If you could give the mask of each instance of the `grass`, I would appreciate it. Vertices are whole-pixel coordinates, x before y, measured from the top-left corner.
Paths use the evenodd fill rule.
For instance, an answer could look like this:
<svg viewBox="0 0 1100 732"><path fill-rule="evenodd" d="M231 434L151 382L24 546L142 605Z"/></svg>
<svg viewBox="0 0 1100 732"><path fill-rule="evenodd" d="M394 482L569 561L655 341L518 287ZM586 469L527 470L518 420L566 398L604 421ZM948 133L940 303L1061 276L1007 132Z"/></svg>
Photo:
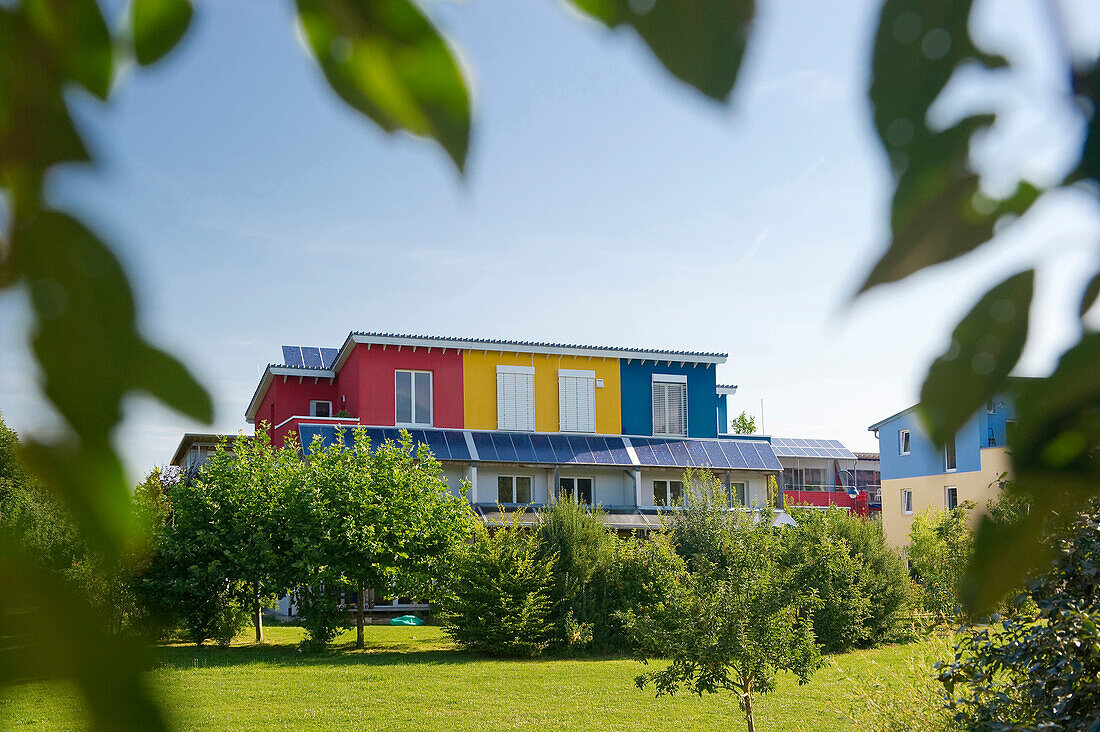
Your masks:
<svg viewBox="0 0 1100 732"><path fill-rule="evenodd" d="M321 654L298 653L295 644L303 631L292 627L268 628L266 644L255 645L242 635L227 649L172 645L160 646L153 678L178 728L191 730L281 730L336 729L369 726L376 729L450 730L543 729L744 729L744 723L735 699L726 694L656 698L632 685L640 664L625 658L530 660L481 659L457 651L438 627L368 627L368 650L355 651L352 632L339 637L335 649ZM866 729L866 708L889 698L894 706L903 702L931 656L942 656L942 642L932 640L834 656L801 688L790 676L782 678L776 692L757 701L757 725L760 730L817 730ZM0 729L70 730L83 728L80 700L69 686L55 683L33 683L9 689L0 696Z"/></svg>

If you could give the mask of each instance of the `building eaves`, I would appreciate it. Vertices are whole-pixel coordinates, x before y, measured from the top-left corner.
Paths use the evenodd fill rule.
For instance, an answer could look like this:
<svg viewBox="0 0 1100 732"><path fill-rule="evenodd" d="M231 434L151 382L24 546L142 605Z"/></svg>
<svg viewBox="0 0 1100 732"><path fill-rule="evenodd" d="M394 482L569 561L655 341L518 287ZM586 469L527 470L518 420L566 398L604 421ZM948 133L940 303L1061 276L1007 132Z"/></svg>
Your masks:
<svg viewBox="0 0 1100 732"><path fill-rule="evenodd" d="M918 403L908 408L898 412L868 427L868 431L874 431L879 429L884 425L902 416L912 413L919 408L920 404Z"/></svg>

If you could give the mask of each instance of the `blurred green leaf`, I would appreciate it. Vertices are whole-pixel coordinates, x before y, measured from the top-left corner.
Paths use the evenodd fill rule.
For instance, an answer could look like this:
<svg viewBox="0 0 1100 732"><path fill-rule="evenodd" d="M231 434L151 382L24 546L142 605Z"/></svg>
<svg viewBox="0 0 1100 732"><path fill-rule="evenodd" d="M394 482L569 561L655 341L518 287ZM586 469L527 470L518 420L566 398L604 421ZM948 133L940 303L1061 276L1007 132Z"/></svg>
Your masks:
<svg viewBox="0 0 1100 732"><path fill-rule="evenodd" d="M189 0L133 0L131 11L131 22L135 57L140 65L149 65L157 61L173 49L186 32L193 16L193 9Z"/></svg>
<svg viewBox="0 0 1100 732"><path fill-rule="evenodd" d="M87 601L59 577L44 570L17 545L0 539L0 624L0 684L47 679L71 679L80 689L94 730L164 731L168 726L142 675L149 662L148 647L132 636L107 634Z"/></svg>
<svg viewBox="0 0 1100 732"><path fill-rule="evenodd" d="M1048 378L1022 379L1012 383L1016 393L1017 427L1010 446L1015 473L1012 489L1025 494L1031 507L1026 516L1001 530L985 522L979 528L976 553L967 571L964 599L969 610L975 614L983 614L1009 589L1018 585L1026 572L1040 565L1049 553L1041 537L1054 526L1077 513L1097 491L1100 480L1100 333L1085 333L1080 342L1063 355L1056 369Z"/></svg>
<svg viewBox="0 0 1100 732"><path fill-rule="evenodd" d="M61 93L64 80L63 72L56 62L53 50L31 27L24 13L0 8L0 68L11 73L0 73L0 183L11 191L13 206L37 197L44 170L55 163L88 160L88 154L73 125Z"/></svg>
<svg viewBox="0 0 1100 732"><path fill-rule="evenodd" d="M1095 303L1100 294L1100 272L1098 272L1090 281L1084 290L1079 308L1079 314L1083 318Z"/></svg>
<svg viewBox="0 0 1100 732"><path fill-rule="evenodd" d="M132 389L146 389L196 420L211 421L213 408L208 396L180 364L149 346L137 333L133 300L126 277L114 256L96 236L73 218L58 212L41 212L13 231L13 254L28 285L36 318L33 347L44 376L44 391L80 437L105 435L119 422L122 397ZM157 385L155 377L172 381Z"/></svg>
<svg viewBox="0 0 1100 732"><path fill-rule="evenodd" d="M1034 271L1028 270L1011 277L988 292L962 320L952 334L951 346L932 365L921 392L921 413L934 444L942 445L962 427L978 410L981 406L1001 389L1005 379L1020 357L1027 337L1030 305L1034 286Z"/></svg>
<svg viewBox="0 0 1100 732"><path fill-rule="evenodd" d="M1020 183L1014 194L1003 201L991 200L979 191L979 179L969 168L969 143L973 133L989 126L994 118L990 115L969 117L943 132L930 128L927 112L957 68L964 63L980 63L991 68L1005 65L1005 59L982 52L970 40L967 26L972 0L885 0L875 40L870 92L876 130L892 164L896 181L891 218L892 242L859 291L863 292L877 285L896 281L929 266L954 259L991 239L996 223L1006 215L1024 213L1040 192L1030 184Z"/></svg>
<svg viewBox="0 0 1100 732"><path fill-rule="evenodd" d="M22 0L23 13L36 33L51 47L52 55L60 60L65 77L77 82L101 99L106 99L110 89L113 65L113 47L106 23L96 0Z"/></svg>
<svg viewBox="0 0 1100 732"><path fill-rule="evenodd" d="M755 4L753 0L697 0L690 2L679 0L569 0L573 5L611 28L626 24L633 27L669 72L709 97L720 100L728 98L735 84L745 51Z"/></svg>
<svg viewBox="0 0 1100 732"><path fill-rule="evenodd" d="M402 130L435 139L446 151L460 170L464 168L470 136L470 103L465 81L455 58L446 42L412 0L297 0L299 17L310 45L330 85L345 102L366 115L386 131Z"/></svg>

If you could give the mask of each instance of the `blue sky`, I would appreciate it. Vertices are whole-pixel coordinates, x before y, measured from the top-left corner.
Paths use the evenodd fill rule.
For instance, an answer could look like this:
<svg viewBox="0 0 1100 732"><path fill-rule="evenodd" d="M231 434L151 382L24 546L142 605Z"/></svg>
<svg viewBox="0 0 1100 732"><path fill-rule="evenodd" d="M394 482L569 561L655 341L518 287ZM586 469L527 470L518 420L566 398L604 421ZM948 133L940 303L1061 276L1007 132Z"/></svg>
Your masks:
<svg viewBox="0 0 1100 732"><path fill-rule="evenodd" d="M145 332L183 358L211 389L217 407L216 431L244 429L243 413L265 363L280 359L280 344L339 346L351 329L726 351L730 356L718 379L741 386L730 407L760 415L772 435L837 438L855 449L877 449L866 426L914 402L927 364L944 348L951 328L985 288L1029 263L1039 262L1042 295L1033 310L1034 336L1019 371L1042 375L1078 333L1073 316L1083 283L1097 263L1100 212L1082 192L1044 199L1028 222L1005 230L991 249L851 302L850 296L885 244L890 189L888 170L874 138L864 91L878 2L839 0L798 3L764 0L732 104L711 103L669 77L634 36L606 32L550 1L478 0L429 3L430 14L458 47L473 82L476 119L467 178L461 180L435 146L405 135L387 136L336 100L296 37L290 2L199 0L194 27L176 53L152 71L123 70L115 98L105 106L74 95L73 107L104 162L95 170L68 170L52 180L51 194L112 240L133 281ZM934 111L942 119L992 103L1007 116L974 150L993 192L1019 170L1046 181L1063 172L1082 136L1078 117L1057 103L1060 80L1043 60L1051 51L1048 20L1035 0L985 0L974 21L981 40L1023 62L1023 73L980 88L963 74ZM57 422L35 393L36 372L27 355L24 293L0 294L0 408L9 424L24 432L48 432ZM115 439L134 477L169 458L183 431L201 428L144 398L133 397ZM1072 44L1084 50L1100 44L1100 15L1089 0L1064 0Z"/></svg>

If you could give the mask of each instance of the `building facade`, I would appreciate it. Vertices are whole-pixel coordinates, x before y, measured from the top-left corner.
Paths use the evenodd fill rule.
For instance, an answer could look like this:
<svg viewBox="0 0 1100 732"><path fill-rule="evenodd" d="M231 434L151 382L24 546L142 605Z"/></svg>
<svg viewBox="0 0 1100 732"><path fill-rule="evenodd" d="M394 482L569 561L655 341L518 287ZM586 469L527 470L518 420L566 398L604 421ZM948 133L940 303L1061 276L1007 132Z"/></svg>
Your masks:
<svg viewBox="0 0 1100 732"><path fill-rule="evenodd" d="M408 430L414 442L427 444L442 464L451 491L462 493L488 522L500 506L529 508L544 505L563 492L606 510L609 521L625 529L657 527L660 508L678 501L686 467L711 470L735 500L747 506L768 504L767 479L780 477L783 467L766 436L725 435L726 399L737 387L717 384L716 366L727 361L724 353L697 352L352 332L339 349L283 346L283 363L267 365L246 412L246 419L280 446L292 432L298 435L304 450L350 437L349 429L364 428L374 445Z"/></svg>
<svg viewBox="0 0 1100 732"><path fill-rule="evenodd" d="M978 509L975 518L999 495L1003 481L1011 469L1006 444L1015 421L1012 400L1006 396L1000 395L990 401L976 414L941 449L932 442L919 419L917 404L868 427L879 439L882 483L881 496L883 528L888 542L897 548L906 545L914 516L929 507L936 509L952 508L966 501L972 501Z"/></svg>
<svg viewBox="0 0 1100 732"><path fill-rule="evenodd" d="M831 440L772 437L772 446L783 467L781 482L785 505L810 505L819 507L838 506L865 517L878 518L881 512L879 459L877 453L853 453L839 441Z"/></svg>

